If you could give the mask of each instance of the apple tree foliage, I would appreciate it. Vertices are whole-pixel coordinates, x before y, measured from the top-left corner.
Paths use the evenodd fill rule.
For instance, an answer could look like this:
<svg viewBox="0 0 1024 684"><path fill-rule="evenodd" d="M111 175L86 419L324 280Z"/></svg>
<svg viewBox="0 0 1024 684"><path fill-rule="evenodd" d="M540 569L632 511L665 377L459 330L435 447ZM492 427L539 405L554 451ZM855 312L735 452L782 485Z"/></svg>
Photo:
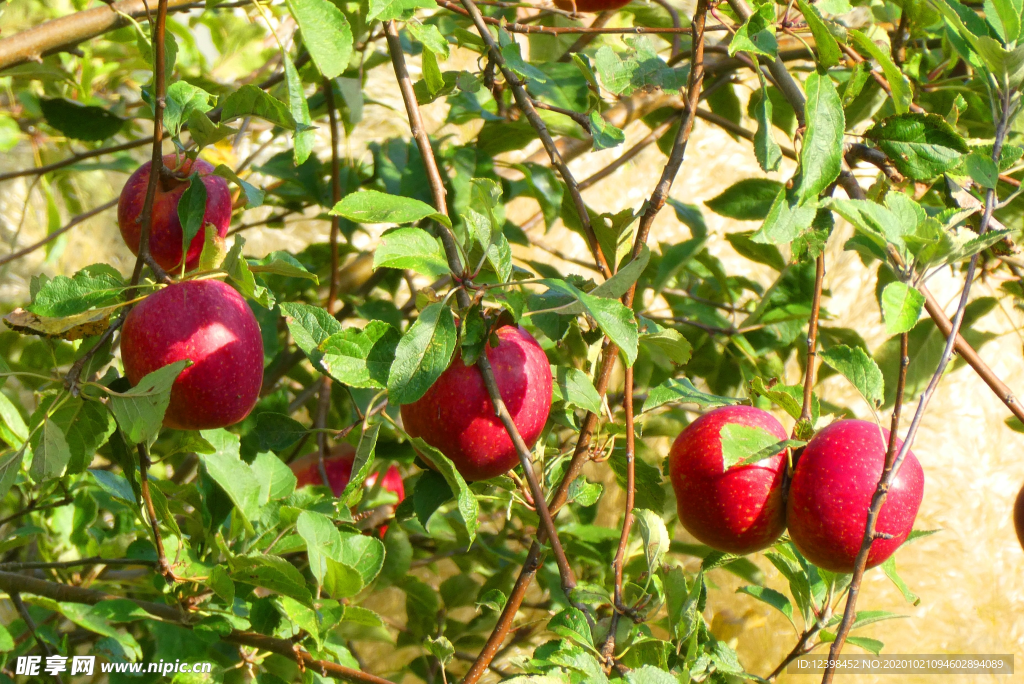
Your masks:
<svg viewBox="0 0 1024 684"><path fill-rule="evenodd" d="M530 592L487 680L657 683L757 679L709 628L708 583L720 571L743 578L742 592L783 613L811 649L834 640L850 579L809 565L785 538L757 558L735 557L684 541L656 439L675 436L700 410L746 401L800 421L787 444L748 428L724 434L726 464L755 460L804 443L818 427L850 410L813 397L803 417L803 388L786 363L806 368L808 328L815 325L820 377L842 373L879 417L895 403L901 335L908 335L907 403L920 396L939 361L946 335L924 312L927 276L947 267L960 274L970 260L1007 273L1001 296L1024 299L1013 254L1021 224L1022 130L1017 120L1024 69L1022 6L1013 0L856 0L713 2L706 18L699 117L746 141L764 174L736 182L701 207L670 197L665 209L689 234L679 241L637 230L655 202L601 213L580 203L575 184L543 150L552 138L565 162L608 148L626 154L624 128L638 117L665 158L680 158L696 34L634 31L674 26L666 4L636 0L609 16L607 33L539 32L588 25L590 18L506 3L479 3L491 35L480 37L473 2L309 0L171 3L165 42L165 149L229 159L232 145L251 137L253 157L216 168L238 190L232 236L225 246L207 238L199 271L177 277L224 277L248 298L262 328L266 369L262 397L250 417L230 428L195 433L160 429L177 366L166 367L132 389L123 376L115 335L103 335L136 300L160 285L146 270L139 290L107 263L31 281L30 301L3 301L6 325L0 339L0 589L24 602L0 630L1 681L27 681L12 670L18 655L94 653L116 661L211 660L212 676L177 675L174 681L369 681L358 654L376 642L403 655L366 666L392 681L455 681L471 667L506 607L540 525L521 467L506 476L468 484L442 455L413 442L401 429L397 407L420 398L456 354L476 359L498 321L524 325L546 349L556 383L551 418L532 456L541 488L549 495L571 478L554 525L577 580L569 592L545 543ZM50 233L96 205L81 185L102 172L120 180L149 156L154 96L154 12L128 10L118 25L42 49L55 16L104 9L104 3L76 0L55 9L44 2L13 3L2 10L17 29L0 37L0 148L34 151L39 165L74 162L2 181L44 198ZM820 321L813 317L817 266L839 220L854 226L843 246L877 271L876 296L890 340L871 350L857 331L830 324L826 291ZM467 133L431 137L430 160L407 133L380 135L367 112L400 99L397 63L418 66L408 84L416 102ZM297 490L287 462L318 449L325 436L357 447L354 480L339 499L320 487ZM637 446L632 534L627 538L619 607L613 565L624 511L609 489L629 486L623 378L632 367ZM296 253L249 254L244 230L261 223L287 232L298 218L338 229L334 247L323 237ZM724 236L739 255L772 274L760 281L732 272L707 248L709 212L757 226ZM577 233L588 257L569 262L527 249L558 223ZM369 473L394 462L405 476L406 500L360 484ZM978 296L963 311L962 334L977 349L990 338L973 324L997 302ZM188 192L177 207L188 237L200 233L205 196ZM876 653L884 644L857 635L855 628L896 615L867 609L858 613L849 643ZM313 130L337 115L338 164ZM518 198L538 212L528 227L509 220L505 206ZM583 430L593 463L581 475L568 467ZM366 517L389 503L385 535L365 533ZM171 576L159 572L151 518L156 520ZM911 602L918 601L890 561L882 568ZM354 154L343 138L370 142L366 154ZM142 482L139 443L154 461ZM64 237L56 236L42 247L58 258ZM447 208L439 207L431 180L442 182ZM349 669L319 669L295 653ZM59 593L72 584L107 596ZM606 361L614 367L607 388L599 380ZM767 563L784 581L765 582ZM175 610L154 618L153 602ZM703 163L691 149L681 163Z"/></svg>

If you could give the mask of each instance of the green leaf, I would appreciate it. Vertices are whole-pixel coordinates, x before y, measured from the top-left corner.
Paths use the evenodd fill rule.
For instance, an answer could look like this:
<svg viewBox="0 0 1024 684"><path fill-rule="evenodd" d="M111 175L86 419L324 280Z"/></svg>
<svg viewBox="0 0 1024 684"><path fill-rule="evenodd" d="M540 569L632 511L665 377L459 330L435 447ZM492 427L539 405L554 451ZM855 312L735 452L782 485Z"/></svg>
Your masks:
<svg viewBox="0 0 1024 684"><path fill-rule="evenodd" d="M791 621L794 625L793 606L789 599L783 594L775 590L766 587L754 585L748 585L738 588L736 593L743 593L753 597L777 609Z"/></svg>
<svg viewBox="0 0 1024 684"><path fill-rule="evenodd" d="M91 461L97 449L104 444L116 428L115 422L110 412L98 401L87 401L80 398L67 400L48 417L58 425L65 436L72 456L67 464L69 474L82 472ZM48 412L51 405L49 402L42 402L36 412ZM37 423L34 415L31 422Z"/></svg>
<svg viewBox="0 0 1024 684"><path fill-rule="evenodd" d="M229 180L239 186L243 191L246 197L246 204L247 208L254 208L262 206L265 194L264 191L241 179L237 175L231 168L223 164L219 164L215 169L213 174Z"/></svg>
<svg viewBox="0 0 1024 684"><path fill-rule="evenodd" d="M443 477L450 489L456 496L458 509L465 526L465 530L471 545L476 536L476 532L479 526L479 504L474 494L454 465L443 453L428 444L420 438L412 438L412 442L419 455L430 463Z"/></svg>
<svg viewBox="0 0 1024 684"><path fill-rule="evenodd" d="M421 42L428 49L436 55L445 60L450 56L450 52L447 38L441 32L438 27L432 24L426 24L415 22L409 22L404 26L413 36L417 40ZM424 5L426 8L430 5Z"/></svg>
<svg viewBox="0 0 1024 684"><path fill-rule="evenodd" d="M601 47L594 56L594 65L604 87L615 95L629 95L638 90L650 88L660 88L668 93L674 94L679 92L686 84L687 69L677 68L670 68L660 56L646 37L641 36L636 38L626 38L625 42L631 48L623 53L617 53L608 45Z"/></svg>
<svg viewBox="0 0 1024 684"><path fill-rule="evenodd" d="M428 305L398 343L395 350L395 360L391 366L387 384L389 400L393 405L413 403L422 397L449 365L456 346L457 332L451 309L442 302Z"/></svg>
<svg viewBox="0 0 1024 684"><path fill-rule="evenodd" d="M127 440L132 444L150 444L158 434L167 408L169 404L172 385L177 377L191 362L186 359L165 366L144 376L136 386L124 393L111 393L109 405Z"/></svg>
<svg viewBox="0 0 1024 684"><path fill-rule="evenodd" d="M445 216L436 213L433 207L417 199L370 190L348 194L330 210L330 214L344 217L354 222L371 224L382 223L394 223L398 224L411 223L430 217L450 227L450 222Z"/></svg>
<svg viewBox="0 0 1024 684"><path fill-rule="evenodd" d="M31 441L33 456L30 474L34 480L38 483L60 476L63 472L71 456L71 452L64 434L58 425L52 420L47 419L35 433Z"/></svg>
<svg viewBox="0 0 1024 684"><path fill-rule="evenodd" d="M780 440L774 435L759 427L749 426L736 423L728 423L720 430L720 436L723 460L723 471L735 466L742 466L758 462L771 457L792 446L798 446L804 443L797 440Z"/></svg>
<svg viewBox="0 0 1024 684"><path fill-rule="evenodd" d="M971 178L980 186L993 189L997 187L998 181L999 171L994 161L989 156L979 152L972 152L966 157L965 162L966 169Z"/></svg>
<svg viewBox="0 0 1024 684"><path fill-rule="evenodd" d="M241 253L246 240L237 234L234 242L220 267L227 272L229 278L243 296L253 299L266 309L272 309L276 301L272 292L257 282L247 260Z"/></svg>
<svg viewBox="0 0 1024 684"><path fill-rule="evenodd" d="M264 451L283 451L298 442L308 431L306 427L299 422L284 414L271 412L262 412L257 417L254 433L259 443L259 450Z"/></svg>
<svg viewBox="0 0 1024 684"><path fill-rule="evenodd" d="M183 233L182 254L186 254L193 239L203 227L207 201L207 192L205 184L201 179L198 170L190 176L188 186L180 197L177 206L177 212Z"/></svg>
<svg viewBox="0 0 1024 684"><path fill-rule="evenodd" d="M323 355L319 348L329 337L342 331L341 324L329 313L323 308L302 303L293 302L279 304L282 314L286 316L288 329L294 342L306 355L315 366L319 367Z"/></svg>
<svg viewBox="0 0 1024 684"><path fill-rule="evenodd" d="M334 334L319 345L323 366L332 377L351 387L382 389L386 386L391 367L394 361L397 347L401 339L401 334L389 324L380 320L371 320L363 329L349 328Z"/></svg>
<svg viewBox="0 0 1024 684"><path fill-rule="evenodd" d="M297 128L304 126L310 127L304 130L297 131L294 137L293 154L293 160L296 167L300 166L306 162L312 152L315 141L315 131L312 125L312 120L299 73L288 53L284 51L282 55L284 63L288 97L288 105L290 113L298 125Z"/></svg>
<svg viewBox="0 0 1024 684"><path fill-rule="evenodd" d="M707 409L739 404L742 400L735 398L716 395L703 392L697 389L687 377L679 379L671 379L651 389L645 401L641 412L646 412L668 403L693 404L703 409Z"/></svg>
<svg viewBox="0 0 1024 684"><path fill-rule="evenodd" d="M751 238L752 242L778 244L786 244L801 236L811 225L814 220L818 207L814 204L805 205L793 204L784 187L779 192L771 206L764 222L759 229Z"/></svg>
<svg viewBox="0 0 1024 684"><path fill-rule="evenodd" d="M329 517L309 510L301 512L296 522L296 531L306 543L307 554L309 562L309 567L318 584L322 586L328 570L327 560L332 559L340 563L342 551L342 536Z"/></svg>
<svg viewBox="0 0 1024 684"><path fill-rule="evenodd" d="M204 111L196 109L189 113L187 119L190 134L193 141L201 149L237 134L238 129L222 124L214 124Z"/></svg>
<svg viewBox="0 0 1024 684"><path fill-rule="evenodd" d="M735 33L730 41L728 52L731 57L742 51L774 59L777 55L778 45L775 35L775 24L776 20L774 2L765 2L756 6L755 11Z"/></svg>
<svg viewBox="0 0 1024 684"><path fill-rule="evenodd" d="M253 274L264 273L310 280L317 284L319 283L318 277L307 270L305 266L286 251L274 251L255 263L251 262L247 265Z"/></svg>
<svg viewBox="0 0 1024 684"><path fill-rule="evenodd" d="M754 138L754 147L755 157L761 169L767 172L778 170L782 156L781 148L775 140L773 135L772 124L773 107L771 99L767 96L767 85L762 84L762 97L758 99L754 106L754 117L757 122L757 127Z"/></svg>
<svg viewBox="0 0 1024 684"><path fill-rule="evenodd" d="M885 52L866 35L858 30L850 29L848 33L858 48L865 52L878 62L881 67L892 92L893 105L898 115L908 113L913 99L913 92L909 81L892 59L890 55Z"/></svg>
<svg viewBox="0 0 1024 684"><path fill-rule="evenodd" d="M678 684L679 680L676 676L657 667L648 664L632 670L626 676L626 680L628 684Z"/></svg>
<svg viewBox="0 0 1024 684"><path fill-rule="evenodd" d="M587 374L578 369L564 366L552 366L555 378L554 389L556 396L556 401L560 400L593 413L601 414L601 398Z"/></svg>
<svg viewBox="0 0 1024 684"><path fill-rule="evenodd" d="M255 116L288 130L296 130L296 123L286 105L254 85L243 85L241 88L227 96L222 103L222 121L226 123L237 118L248 116Z"/></svg>
<svg viewBox="0 0 1024 684"><path fill-rule="evenodd" d="M191 120L194 114L204 114L212 109L215 97L200 87L191 84L185 81L176 81L168 86L165 99L164 124L173 135L178 135L183 122ZM208 130L203 122L203 130Z"/></svg>
<svg viewBox="0 0 1024 684"><path fill-rule="evenodd" d="M735 250L742 256L753 261L767 265L780 272L785 268L786 262L778 248L774 245L756 242L752 239L754 234L751 230L725 234L726 239Z"/></svg>
<svg viewBox="0 0 1024 684"><path fill-rule="evenodd" d="M843 61L841 49L816 8L803 0L798 0L798 6L808 25L814 38L818 63L826 69L837 66Z"/></svg>
<svg viewBox="0 0 1024 684"><path fill-rule="evenodd" d="M896 281L887 285L882 294L882 312L887 334L891 335L908 332L915 326L920 316L926 299L917 289L902 282Z"/></svg>
<svg viewBox="0 0 1024 684"><path fill-rule="evenodd" d="M631 366L637 357L639 340L637 323L633 312L622 304L618 299L595 296L601 288L596 289L590 295L563 280L545 279L540 283L549 287L552 292L565 298L574 298L582 308L582 312L594 319L604 334L618 346L625 356L627 365ZM564 305L567 313L571 311L571 303ZM609 286L614 277L602 285Z"/></svg>
<svg viewBox="0 0 1024 684"><path fill-rule="evenodd" d="M297 568L288 561L276 556L264 554L256 554L249 556L237 556L231 560L231 579L238 582L268 589L290 597L307 606L312 605L312 597L305 585L305 581Z"/></svg>
<svg viewBox="0 0 1024 684"><path fill-rule="evenodd" d="M808 77L805 83L807 100L805 111L807 127L800 153L800 184L798 190L801 205L813 200L837 178L841 169L845 123L845 115L839 95L830 77L814 71Z"/></svg>
<svg viewBox="0 0 1024 684"><path fill-rule="evenodd" d="M491 589L480 596L476 603L479 606L488 608L496 613L500 613L504 608L507 598L501 590L497 589Z"/></svg>
<svg viewBox="0 0 1024 684"><path fill-rule="evenodd" d="M967 143L943 118L935 114L910 113L891 117L877 123L865 132L865 136L874 142L889 158L898 171L909 178L916 180L929 180L955 167L969 150Z"/></svg>
<svg viewBox="0 0 1024 684"><path fill-rule="evenodd" d="M586 647L595 652L596 651L592 635L588 624L582 611L574 607L569 607L558 613L550 619L547 626L548 630L564 638Z"/></svg>
<svg viewBox="0 0 1024 684"><path fill-rule="evenodd" d="M704 202L712 211L724 217L740 220L765 220L776 198L784 188L783 183L765 178L750 178L736 182L715 197Z"/></svg>
<svg viewBox="0 0 1024 684"><path fill-rule="evenodd" d="M20 446L29 437L29 430L17 408L5 394L0 393L0 438L16 446Z"/></svg>
<svg viewBox="0 0 1024 684"><path fill-rule="evenodd" d="M353 45L352 32L349 23L344 14L339 8L328 0L286 0L289 10L299 25L301 31L303 44L309 52L312 59L323 76L329 79L337 77L348 67Z"/></svg>
<svg viewBox="0 0 1024 684"><path fill-rule="evenodd" d="M373 269L384 267L399 269L408 269L427 276L433 279L451 272L440 240L422 229L409 227L396 229L383 234L374 253Z"/></svg>
<svg viewBox="0 0 1024 684"><path fill-rule="evenodd" d="M354 458L350 478L339 498L347 506L357 505L361 499L363 492L363 485L372 470L377 439L380 429L380 423L367 428L361 435Z"/></svg>
<svg viewBox="0 0 1024 684"><path fill-rule="evenodd" d="M986 19L992 26L1004 44L1014 43L1019 38L1021 29L1021 6L1019 2L1015 3L1011 0L985 0L983 4Z"/></svg>
<svg viewBox="0 0 1024 684"><path fill-rule="evenodd" d="M260 505L266 505L271 501L277 501L287 498L295 489L297 482L296 476L282 460L271 453L263 452L258 454L251 465L252 471L260 485Z"/></svg>
<svg viewBox="0 0 1024 684"><path fill-rule="evenodd" d="M364 586L369 585L379 573L383 565L385 552L384 544L377 537L356 532L346 532L341 534L341 548L339 562L355 570L359 575Z"/></svg>
<svg viewBox="0 0 1024 684"><path fill-rule="evenodd" d="M423 8L428 9L436 6L432 0L370 0L367 21L379 20L384 21L410 18L416 9Z"/></svg>
<svg viewBox="0 0 1024 684"><path fill-rule="evenodd" d="M48 124L70 138L86 141L101 141L111 137L120 131L126 120L101 107L84 105L78 102L61 98L52 99L40 98L39 105Z"/></svg>
<svg viewBox="0 0 1024 684"><path fill-rule="evenodd" d="M625 139L625 135L623 131L606 120L595 110L590 112L589 118L594 150L609 149L621 145Z"/></svg>
<svg viewBox="0 0 1024 684"><path fill-rule="evenodd" d="M240 457L240 440L238 436L223 429L201 431L201 435L217 449L216 453L210 454L199 453L198 457L212 480L222 488L248 523L259 518L261 506L261 486L252 470Z"/></svg>
<svg viewBox="0 0 1024 684"><path fill-rule="evenodd" d="M637 509L634 514L643 544L647 565L650 572L654 573L660 566L661 560L669 550L670 538L665 524L661 517L652 511L644 509Z"/></svg>
<svg viewBox="0 0 1024 684"><path fill-rule="evenodd" d="M895 554L882 563L881 568L886 575L900 591L907 602L916 606L920 604L921 600L909 587L904 581L898 573L896 565Z"/></svg>
<svg viewBox="0 0 1024 684"><path fill-rule="evenodd" d="M78 271L73 277L58 275L42 284L27 309L40 316L61 318L83 313L95 307L101 307L114 304L119 300L125 284L119 273L109 266L101 265L94 265Z"/></svg>
<svg viewBox="0 0 1024 684"><path fill-rule="evenodd" d="M427 637L424 643L425 649L439 661L444 668L454 658L455 649L451 642L446 638L441 636L436 638L431 637Z"/></svg>
<svg viewBox="0 0 1024 684"><path fill-rule="evenodd" d="M822 360L849 380L860 393L873 407L880 405L884 397L884 383L881 371L873 359L861 347L850 347L846 345L837 345L829 349L818 352Z"/></svg>

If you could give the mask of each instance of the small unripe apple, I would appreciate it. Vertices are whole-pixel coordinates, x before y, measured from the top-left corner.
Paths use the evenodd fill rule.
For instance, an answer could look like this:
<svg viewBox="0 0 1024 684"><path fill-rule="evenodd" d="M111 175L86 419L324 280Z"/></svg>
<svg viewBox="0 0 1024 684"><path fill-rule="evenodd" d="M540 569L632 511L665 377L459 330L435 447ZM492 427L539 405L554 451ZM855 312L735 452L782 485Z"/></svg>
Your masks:
<svg viewBox="0 0 1024 684"><path fill-rule="evenodd" d="M1017 537L1023 549L1024 547L1024 488L1022 488L1017 497L1014 508L1014 524Z"/></svg>
<svg viewBox="0 0 1024 684"><path fill-rule="evenodd" d="M355 449L347 443L341 443L333 448L324 460L324 467L327 475L329 487L335 496L340 496L350 481L354 464ZM312 485L323 485L319 469L319 454L315 451L298 458L289 465L297 479L296 488ZM391 465L384 473L381 483L382 488L397 495L399 502L405 498L404 483L400 473L395 465ZM380 473L372 471L363 484L368 489L374 487Z"/></svg>
<svg viewBox="0 0 1024 684"><path fill-rule="evenodd" d="M698 540L718 550L739 554L746 554L768 547L781 535L786 525L782 483L786 464L785 451L756 463L734 465L725 471L720 432L726 425L733 424L759 428L775 436L781 441L788 438L785 429L770 413L750 406L728 406L715 409L701 416L683 430L672 446L669 457L670 479L676 494L680 522Z"/></svg>
<svg viewBox="0 0 1024 684"><path fill-rule="evenodd" d="M193 362L179 374L172 387L170 403L164 417L163 426L176 429L197 430L225 427L243 420L250 412L258 399L263 377L263 344L258 322L243 297L225 282L210 279L186 281L170 285L150 295L132 309L126 318L121 333L122 360L127 377L134 387L146 374L185 358Z"/></svg>
<svg viewBox="0 0 1024 684"><path fill-rule="evenodd" d="M475 365L467 366L458 355L419 401L400 406L405 430L413 437L420 437L447 456L467 481L483 480L503 474L519 463L515 448L495 411L479 370ZM552 397L552 379L548 359L536 340L520 326L502 326L495 331L499 344L493 347L488 343L486 353L492 367L499 392L523 440L531 449L540 436L549 415Z"/></svg>
<svg viewBox="0 0 1024 684"><path fill-rule="evenodd" d="M183 233L178 214L178 201L191 182L168 176L158 180L152 208L152 221L149 240L150 253L158 265L169 271L181 269ZM232 205L229 187L225 179L213 174L214 167L202 160L193 161L186 156L171 154L163 157L164 166L173 171L175 176L186 177L197 171L206 189L207 201L203 224L212 223L222 239L226 236L231 219ZM138 254L141 234L141 216L148 188L151 162L146 162L131 175L123 188L118 201L118 223L122 237L133 254ZM202 227L190 243L186 256L185 270L192 270L198 265L204 242L204 231Z"/></svg>
<svg viewBox="0 0 1024 684"><path fill-rule="evenodd" d="M801 553L816 566L835 572L849 573L854 570L855 560L863 542L869 507L883 471L890 432L870 422L859 420L841 420L822 429L808 443L798 461L788 495L787 516L790 537ZM908 452L889 490L876 522L876 532L891 538L878 538L873 541L868 556L867 568L875 567L891 556L910 534L923 496L924 476L919 462L912 452ZM897 454L902 445L902 440L896 439Z"/></svg>
<svg viewBox="0 0 1024 684"><path fill-rule="evenodd" d="M631 0L574 0L555 0L555 5L560 9L564 11L569 11L595 13L599 12L619 9L628 5Z"/></svg>

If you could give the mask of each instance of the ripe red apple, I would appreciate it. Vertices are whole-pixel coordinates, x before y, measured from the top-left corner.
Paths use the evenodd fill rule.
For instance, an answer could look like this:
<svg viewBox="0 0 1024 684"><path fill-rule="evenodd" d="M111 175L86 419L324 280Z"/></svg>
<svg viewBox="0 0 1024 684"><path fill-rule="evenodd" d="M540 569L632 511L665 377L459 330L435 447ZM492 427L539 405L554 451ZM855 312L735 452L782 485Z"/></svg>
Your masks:
<svg viewBox="0 0 1024 684"><path fill-rule="evenodd" d="M475 365L467 366L457 354L450 365L419 401L401 406L401 413L406 431L413 437L420 437L447 456L467 481L476 481L499 476L519 463L513 443L495 412L479 370ZM534 338L520 326L502 326L495 332L500 344L494 347L488 343L486 353L492 366L500 394L526 444L532 448L540 436L549 414L552 396L552 380L548 359Z"/></svg>
<svg viewBox="0 0 1024 684"><path fill-rule="evenodd" d="M806 446L796 466L788 496L787 517L790 536L801 553L815 565L834 572L851 573L863 541L870 503L884 468L889 432L870 422L859 420L842 420L828 426L817 433ZM924 476L920 464L912 452L908 452L883 505L876 523L876 532L892 535L891 539L875 539L868 556L867 568L881 564L904 542L910 533L923 496ZM897 450L902 447L902 440L897 439Z"/></svg>
<svg viewBox="0 0 1024 684"><path fill-rule="evenodd" d="M782 486L786 462L785 451L762 461L723 470L721 431L728 423L760 428L785 441L788 436L782 425L768 412L749 406L728 406L713 410L701 416L683 430L672 446L669 457L670 479L676 494L680 522L698 540L718 550L739 554L750 553L770 546L785 530L785 505Z"/></svg>
<svg viewBox="0 0 1024 684"><path fill-rule="evenodd" d="M126 375L134 387L146 374L186 358L194 364L184 369L174 382L163 425L170 428L193 430L221 428L239 422L247 416L257 401L262 383L263 365L263 347L260 329L256 319L243 297L228 285L218 280L192 280L170 285L149 296L133 308L125 320L121 334L122 359Z"/></svg>
<svg viewBox="0 0 1024 684"><path fill-rule="evenodd" d="M574 0L555 0L555 5L560 9L564 11L570 11L594 13L611 10L617 10L629 4L630 0Z"/></svg>
<svg viewBox="0 0 1024 684"><path fill-rule="evenodd" d="M350 480L354 463L355 449L347 443L342 443L333 448L324 460L324 464L330 488L336 497L341 495ZM309 485L322 485L322 480L319 470L319 454L314 451L290 463L290 467L297 478L297 488ZM405 497L404 484L401 475L395 465L391 465L384 473L381 485L384 490L395 493L401 502ZM365 479L364 486L369 489L375 486L379 473L374 471Z"/></svg>
<svg viewBox="0 0 1024 684"><path fill-rule="evenodd" d="M169 272L181 267L183 234L177 210L179 200L191 182L168 177L158 181L152 209L152 225L150 235L150 252L157 264ZM199 173L207 192L207 201L203 224L212 223L222 238L226 236L231 219L232 205L229 188L225 179L213 174L214 167L202 160L191 161L186 155L165 155L162 162L178 176L190 176L195 170ZM130 176L122 190L118 204L118 223L123 239L133 254L138 254L141 231L141 215L145 200L149 181L151 162L146 162ZM200 230L189 245L186 257L186 270L193 270L198 264L204 242L204 231Z"/></svg>
<svg viewBox="0 0 1024 684"><path fill-rule="evenodd" d="M1017 497L1014 508L1014 524L1017 537L1023 549L1024 547L1024 489L1023 487Z"/></svg>

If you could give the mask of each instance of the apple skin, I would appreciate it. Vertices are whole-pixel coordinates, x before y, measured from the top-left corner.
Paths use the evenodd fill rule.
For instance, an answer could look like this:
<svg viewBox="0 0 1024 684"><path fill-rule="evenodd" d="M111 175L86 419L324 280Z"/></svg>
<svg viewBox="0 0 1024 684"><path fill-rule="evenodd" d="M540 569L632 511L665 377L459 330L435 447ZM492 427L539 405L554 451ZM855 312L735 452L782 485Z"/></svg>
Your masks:
<svg viewBox="0 0 1024 684"><path fill-rule="evenodd" d="M325 459L324 463L330 487L335 497L340 496L350 480L354 463L355 449L347 443L342 443L332 449ZM319 454L314 451L288 464L297 478L296 488L312 485L322 485L322 480L319 470ZM403 479L396 466L392 465L384 472L381 486L385 490L395 493L400 501L404 500L405 495ZM364 484L365 488L372 488L376 483L380 473L374 471L366 479Z"/></svg>
<svg viewBox="0 0 1024 684"><path fill-rule="evenodd" d="M167 179L158 183L152 209L152 226L150 236L150 252L157 264L168 271L177 271L181 267L183 234L177 211L178 201L189 185L189 181L178 181ZM207 202L204 223L213 223L222 239L226 236L231 219L232 205L230 192L226 179L213 175L214 167L203 160L192 161L183 155L170 154L163 157L163 165L181 175L188 175L198 170L207 192ZM140 219L148 188L151 162L146 162L131 175L123 188L118 201L118 223L122 237L133 254L138 254L141 234ZM193 270L198 265L204 242L204 233L201 229L190 244L186 257L185 270Z"/></svg>
<svg viewBox="0 0 1024 684"><path fill-rule="evenodd" d="M194 363L182 371L172 386L170 402L163 423L165 427L188 430L214 429L231 425L245 419L258 400L263 376L263 344L258 322L243 297L227 284L217 280L192 280L170 285L154 293L135 306L127 316L121 334L122 359L126 375L134 387L146 374L186 358Z"/></svg>
<svg viewBox="0 0 1024 684"><path fill-rule="evenodd" d="M889 432L870 422L859 420L841 420L822 429L807 444L796 465L788 496L787 517L790 537L800 552L815 565L834 572L850 573L854 571L855 560L863 541L870 503L884 468ZM912 452L908 452L900 469L890 488L876 522L876 531L892 535L892 539L876 539L869 550L867 568L875 567L891 556L910 534L923 496L924 476L920 463ZM902 440L897 439L897 450L902 447Z"/></svg>
<svg viewBox="0 0 1024 684"><path fill-rule="evenodd" d="M783 452L757 463L732 467L724 472L720 432L726 424L737 424L760 428L785 441L788 436L782 425L768 412L749 406L728 406L715 409L701 416L685 428L674 442L669 455L670 479L676 494L680 522L698 540L717 550L738 554L746 554L769 547L782 533L786 526L783 478L787 460Z"/></svg>
<svg viewBox="0 0 1024 684"><path fill-rule="evenodd" d="M1019 542L1024 550L1024 488L1022 488L1017 497L1014 508L1014 526Z"/></svg>
<svg viewBox="0 0 1024 684"><path fill-rule="evenodd" d="M575 0L575 4L572 0L555 0L555 5L560 9L564 11L571 11L593 13L612 10L617 10L628 5L631 0Z"/></svg>
<svg viewBox="0 0 1024 684"><path fill-rule="evenodd" d="M514 446L495 412L479 370L476 366L465 366L459 354L419 401L401 406L401 414L406 431L413 437L420 437L447 456L467 482L497 477L520 463ZM500 342L495 348L488 343L486 353L492 367L500 394L524 441L531 449L540 436L549 415L552 397L552 379L548 359L536 340L520 326L502 326L494 333Z"/></svg>

